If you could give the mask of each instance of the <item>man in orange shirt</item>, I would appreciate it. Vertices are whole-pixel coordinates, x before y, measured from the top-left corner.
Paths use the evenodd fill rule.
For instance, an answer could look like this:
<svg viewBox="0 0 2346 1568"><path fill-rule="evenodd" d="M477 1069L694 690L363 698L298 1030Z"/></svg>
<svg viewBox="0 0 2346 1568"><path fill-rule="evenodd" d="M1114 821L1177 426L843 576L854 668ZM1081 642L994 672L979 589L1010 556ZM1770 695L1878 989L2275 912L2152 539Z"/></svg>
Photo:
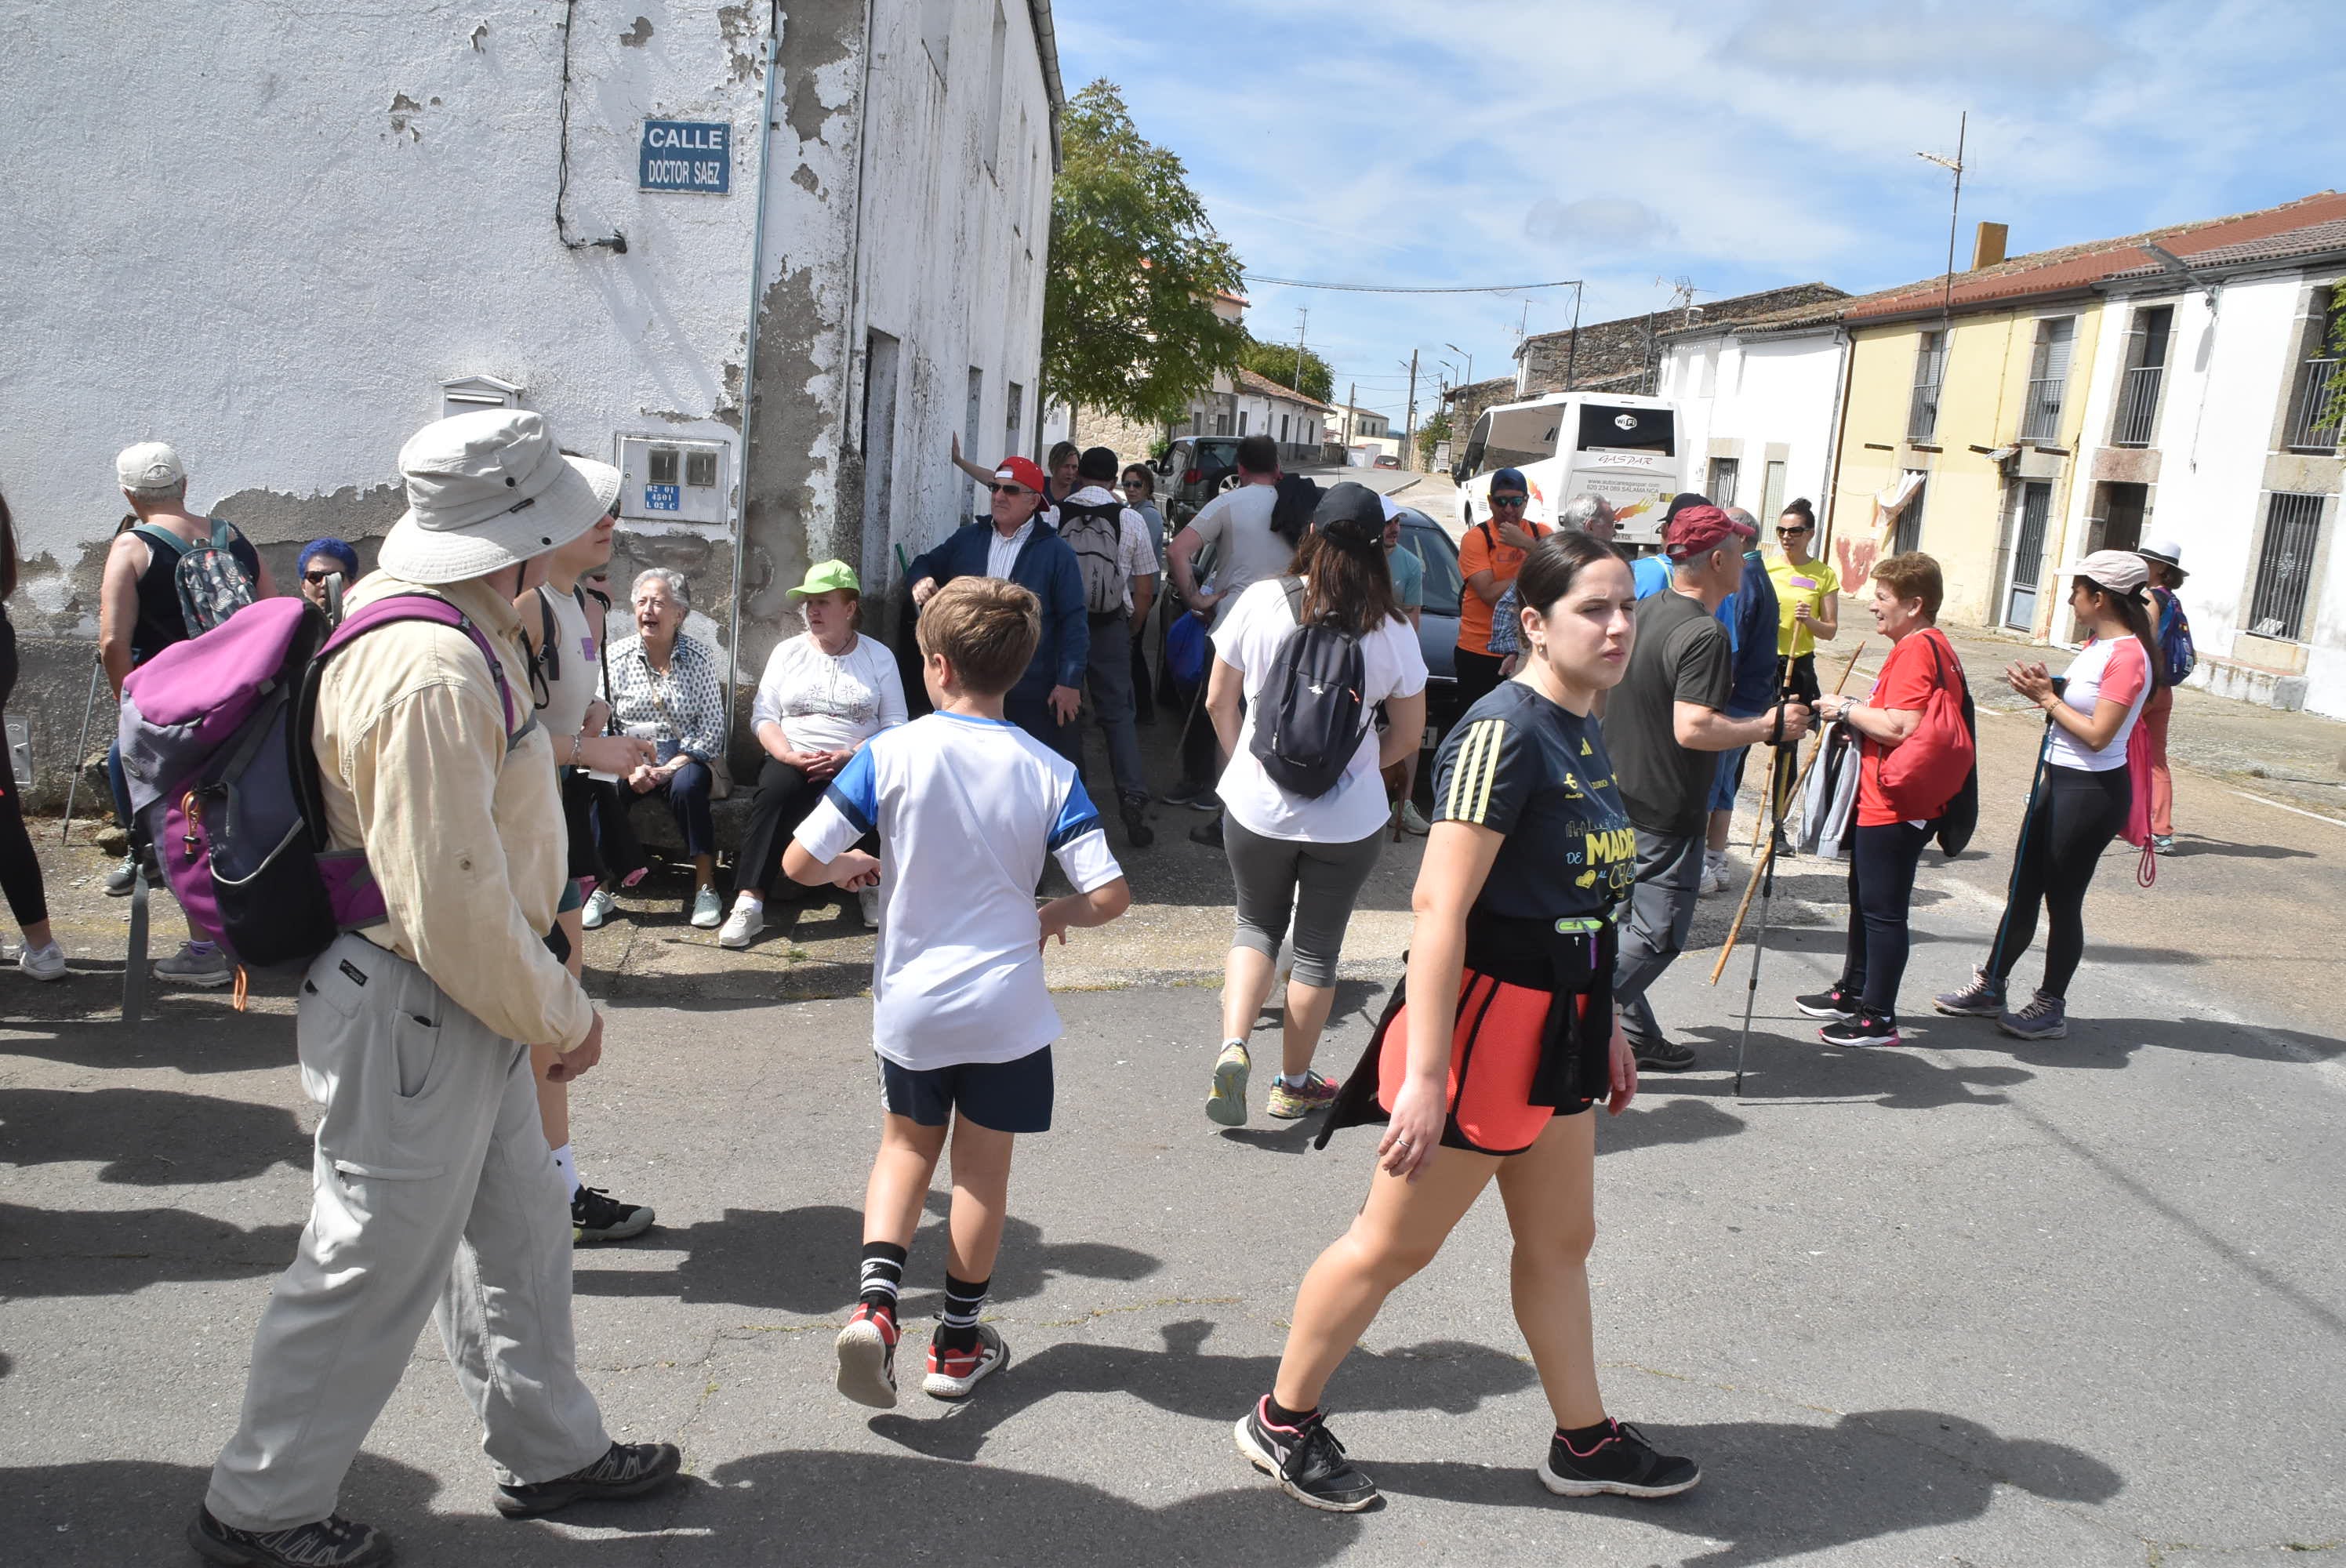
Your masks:
<svg viewBox="0 0 2346 1568"><path fill-rule="evenodd" d="M1493 607L1515 578L1533 545L1550 529L1525 518L1529 486L1520 470L1505 467L1493 475L1487 496L1490 518L1467 529L1459 549L1459 563L1467 591L1461 595L1458 641L1455 655L1457 711L1463 712L1496 687L1501 677L1502 657L1488 652L1493 628Z"/></svg>

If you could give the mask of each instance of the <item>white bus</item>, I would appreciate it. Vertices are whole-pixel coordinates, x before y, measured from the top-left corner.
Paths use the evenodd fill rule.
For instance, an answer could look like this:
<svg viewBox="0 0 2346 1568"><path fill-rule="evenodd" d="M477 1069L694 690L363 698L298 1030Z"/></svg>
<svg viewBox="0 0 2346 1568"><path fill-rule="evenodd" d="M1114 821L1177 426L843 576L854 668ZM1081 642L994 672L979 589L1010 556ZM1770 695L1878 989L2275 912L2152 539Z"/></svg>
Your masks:
<svg viewBox="0 0 2346 1568"><path fill-rule="evenodd" d="M1670 497L1685 489L1687 461L1679 450L1674 402L1635 395L1574 392L1487 408L1476 420L1453 475L1462 487L1461 519L1467 526L1486 519L1490 473L1504 467L1519 468L1529 483L1531 519L1553 526L1562 507L1575 496L1591 493L1611 504L1618 519L1617 543L1641 546L1658 546L1660 519Z"/></svg>

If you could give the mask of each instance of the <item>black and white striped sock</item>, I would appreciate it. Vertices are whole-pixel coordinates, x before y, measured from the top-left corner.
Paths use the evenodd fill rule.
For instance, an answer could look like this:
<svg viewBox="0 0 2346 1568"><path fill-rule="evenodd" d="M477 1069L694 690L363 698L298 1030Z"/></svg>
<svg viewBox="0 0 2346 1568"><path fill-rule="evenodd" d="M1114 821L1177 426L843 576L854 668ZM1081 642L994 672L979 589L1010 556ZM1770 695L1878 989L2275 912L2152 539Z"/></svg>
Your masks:
<svg viewBox="0 0 2346 1568"><path fill-rule="evenodd" d="M868 1242L863 1245L861 1267L860 1300L864 1305L894 1314L907 1250L903 1246L885 1242Z"/></svg>
<svg viewBox="0 0 2346 1568"><path fill-rule="evenodd" d="M976 1345L978 1319L989 1290L990 1279L973 1283L947 1275L945 1304L937 1339L948 1350L969 1350Z"/></svg>

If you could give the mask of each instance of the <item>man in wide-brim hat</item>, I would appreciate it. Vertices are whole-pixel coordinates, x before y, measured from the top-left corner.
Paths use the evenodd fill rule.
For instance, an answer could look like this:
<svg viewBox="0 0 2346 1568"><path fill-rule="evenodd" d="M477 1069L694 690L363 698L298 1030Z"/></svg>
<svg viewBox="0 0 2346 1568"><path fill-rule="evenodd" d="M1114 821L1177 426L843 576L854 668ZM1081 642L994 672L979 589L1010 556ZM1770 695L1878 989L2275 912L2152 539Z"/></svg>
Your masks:
<svg viewBox="0 0 2346 1568"><path fill-rule="evenodd" d="M548 1074L574 1079L599 1058L603 1023L582 988L547 946L566 871L566 839L549 738L535 724L515 598L544 576L546 555L589 529L616 504L620 476L606 464L564 456L537 413L500 409L452 416L423 428L399 454L411 507L382 542L379 569L349 594L349 615L393 596L429 593L450 603L481 633L502 671L464 629L413 618L372 629L324 669L312 731L332 850L362 850L386 907L382 922L339 937L311 966L301 988L297 1034L305 1084L324 1107L316 1139L312 1213L258 1328L241 1421L217 1463L190 1543L213 1562L347 1568L390 1560L385 1535L333 1512L343 1474L401 1377L423 1319L434 1317L499 1474L493 1503L506 1515L538 1514L582 1499L635 1496L665 1483L679 1467L673 1445L614 1443L576 1369L571 1323L571 1215L540 1121L529 1043L550 1042L562 1053Z"/></svg>

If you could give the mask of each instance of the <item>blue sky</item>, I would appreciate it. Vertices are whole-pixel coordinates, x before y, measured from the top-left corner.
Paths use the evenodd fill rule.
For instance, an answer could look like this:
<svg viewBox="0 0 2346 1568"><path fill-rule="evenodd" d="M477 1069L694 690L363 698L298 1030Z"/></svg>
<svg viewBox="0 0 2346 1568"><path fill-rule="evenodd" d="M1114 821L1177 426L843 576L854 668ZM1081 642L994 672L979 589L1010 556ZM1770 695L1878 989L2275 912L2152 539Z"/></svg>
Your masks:
<svg viewBox="0 0 2346 1568"><path fill-rule="evenodd" d="M2008 222L2014 253L2269 205L2346 182L2346 3L1851 3L1848 1L1303 0L1278 8L1202 0L1056 0L1062 72L1070 93L1103 75L1121 86L1143 134L1181 154L1219 229L1252 271L1290 279L1400 284L1478 284L1586 278L1586 321L1656 309L1685 278L1697 301L1815 279L1860 292L1938 273L1946 260L1949 178L1915 152L1953 153L1959 112L1970 110L1959 256L1967 260L1975 219ZM1368 405L1401 415L1409 352L1419 349L1426 382L1470 351L1478 379L1505 370L1527 302L1533 333L1569 324L1570 290L1507 297L1346 295L1252 283L1250 324L1260 337L1292 341L1299 305L1310 307L1308 337Z"/></svg>

